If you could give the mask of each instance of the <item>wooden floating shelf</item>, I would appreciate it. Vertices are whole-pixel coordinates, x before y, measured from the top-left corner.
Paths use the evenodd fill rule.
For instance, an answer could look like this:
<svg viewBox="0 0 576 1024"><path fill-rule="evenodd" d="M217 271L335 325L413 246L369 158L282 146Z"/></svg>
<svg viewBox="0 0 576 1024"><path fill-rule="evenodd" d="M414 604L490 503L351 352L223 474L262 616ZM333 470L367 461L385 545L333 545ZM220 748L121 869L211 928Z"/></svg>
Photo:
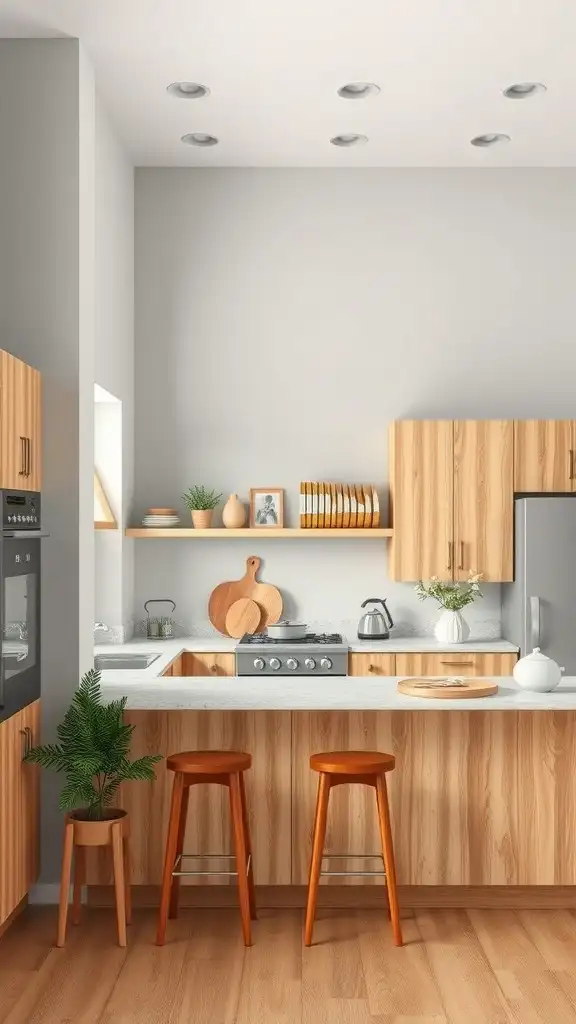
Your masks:
<svg viewBox="0 0 576 1024"><path fill-rule="evenodd" d="M127 528L126 536L139 539L238 539L242 538L263 540L308 539L328 538L333 539L365 539L390 538L394 532L391 528L352 528L348 529L328 528L311 529L291 528L276 529L254 528L229 529L223 528L197 529L193 528Z"/></svg>

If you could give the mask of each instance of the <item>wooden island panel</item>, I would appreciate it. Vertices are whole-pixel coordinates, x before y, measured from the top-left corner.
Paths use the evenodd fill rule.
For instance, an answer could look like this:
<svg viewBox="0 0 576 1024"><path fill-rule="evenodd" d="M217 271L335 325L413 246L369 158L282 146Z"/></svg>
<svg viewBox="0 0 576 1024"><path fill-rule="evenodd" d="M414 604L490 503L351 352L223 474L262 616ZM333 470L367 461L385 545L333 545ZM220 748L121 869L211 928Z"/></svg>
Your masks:
<svg viewBox="0 0 576 1024"><path fill-rule="evenodd" d="M306 885L318 778L309 768L310 754L330 749L376 749L396 754L396 769L388 777L399 884L407 886L576 886L576 712L420 711L411 712L292 712L143 711L127 713L127 720L136 725L133 754L222 747L251 751L254 763L246 778L257 885ZM160 763L155 784L133 783L122 787L121 804L130 812L133 884L157 886L161 877L172 777ZM375 853L380 849L374 795L367 787L342 785L332 792L325 849L329 853ZM227 791L208 784L192 790L185 848L188 852L231 852ZM109 864L97 856L90 859L88 884L110 884ZM371 884L372 880L335 878L322 884ZM214 878L193 882L224 884L235 879ZM356 864L330 865L335 870Z"/></svg>

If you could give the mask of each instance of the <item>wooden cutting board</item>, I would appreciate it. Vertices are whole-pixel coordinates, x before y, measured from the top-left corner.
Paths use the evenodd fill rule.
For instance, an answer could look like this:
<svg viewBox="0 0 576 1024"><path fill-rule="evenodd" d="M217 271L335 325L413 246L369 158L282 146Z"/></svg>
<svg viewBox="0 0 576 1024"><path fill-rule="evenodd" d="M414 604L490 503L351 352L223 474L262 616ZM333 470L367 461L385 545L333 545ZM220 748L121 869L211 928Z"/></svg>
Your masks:
<svg viewBox="0 0 576 1024"><path fill-rule="evenodd" d="M463 680L464 685L453 686L445 685L436 685L447 677L437 678L414 677L400 680L396 686L399 692L410 696L437 699L467 699L491 696L498 693L498 685L493 679L483 678L467 678Z"/></svg>
<svg viewBox="0 0 576 1024"><path fill-rule="evenodd" d="M232 605L237 601L243 598L247 598L257 603L261 610L259 629L263 630L268 623L276 623L282 615L283 602L281 592L274 586L257 581L256 575L260 567L261 561L257 556L250 556L246 562L246 573L241 579L222 583L215 588L209 598L208 614L211 622L216 629L225 635L229 635L226 626L226 617Z"/></svg>
<svg viewBox="0 0 576 1024"><path fill-rule="evenodd" d="M233 603L228 610L225 621L226 631L232 637L239 639L247 633L253 634L260 631L260 622L262 617L262 613L258 604L254 601L248 598L241 598Z"/></svg>

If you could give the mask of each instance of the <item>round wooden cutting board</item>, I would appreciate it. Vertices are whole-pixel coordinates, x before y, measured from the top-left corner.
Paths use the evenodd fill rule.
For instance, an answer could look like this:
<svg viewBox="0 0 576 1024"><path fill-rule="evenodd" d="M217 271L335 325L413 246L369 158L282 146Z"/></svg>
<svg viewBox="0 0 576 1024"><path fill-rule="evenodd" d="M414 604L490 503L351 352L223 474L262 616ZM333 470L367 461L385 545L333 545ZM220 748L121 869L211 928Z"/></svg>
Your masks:
<svg viewBox="0 0 576 1024"><path fill-rule="evenodd" d="M259 626L262 615L259 605L254 601L248 598L241 598L232 604L227 613L225 621L226 630L231 637L239 639L247 633L252 634L259 631Z"/></svg>
<svg viewBox="0 0 576 1024"><path fill-rule="evenodd" d="M398 692L410 696L437 699L467 699L491 696L498 693L498 685L493 679L483 678L463 678L463 685L446 685L448 677L414 677L400 680L397 685Z"/></svg>
<svg viewBox="0 0 576 1024"><path fill-rule="evenodd" d="M238 580L221 583L212 592L209 599L208 613L211 622L218 631L228 636L226 617L232 605L237 601L243 598L247 598L257 603L261 611L259 629L263 630L268 623L276 623L281 617L283 604L281 592L274 586L258 582L255 578L262 561L256 556L250 556L246 562L246 575Z"/></svg>

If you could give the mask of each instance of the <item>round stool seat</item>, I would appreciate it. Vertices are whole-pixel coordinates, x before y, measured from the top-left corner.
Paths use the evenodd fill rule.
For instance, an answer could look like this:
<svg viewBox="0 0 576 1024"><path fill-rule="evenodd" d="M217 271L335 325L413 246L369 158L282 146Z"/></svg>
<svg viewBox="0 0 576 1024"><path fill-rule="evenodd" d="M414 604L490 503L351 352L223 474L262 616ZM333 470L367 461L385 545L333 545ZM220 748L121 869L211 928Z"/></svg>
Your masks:
<svg viewBox="0 0 576 1024"><path fill-rule="evenodd" d="M395 769L395 756L390 754L372 751L340 751L326 752L313 754L310 758L310 768L318 772L325 773L351 775L376 775Z"/></svg>
<svg viewBox="0 0 576 1024"><path fill-rule="evenodd" d="M197 775L204 774L210 775L236 773L249 769L252 763L252 758L250 754L240 751L218 750L192 750L173 754L168 757L166 762L168 770L176 772L193 774Z"/></svg>

